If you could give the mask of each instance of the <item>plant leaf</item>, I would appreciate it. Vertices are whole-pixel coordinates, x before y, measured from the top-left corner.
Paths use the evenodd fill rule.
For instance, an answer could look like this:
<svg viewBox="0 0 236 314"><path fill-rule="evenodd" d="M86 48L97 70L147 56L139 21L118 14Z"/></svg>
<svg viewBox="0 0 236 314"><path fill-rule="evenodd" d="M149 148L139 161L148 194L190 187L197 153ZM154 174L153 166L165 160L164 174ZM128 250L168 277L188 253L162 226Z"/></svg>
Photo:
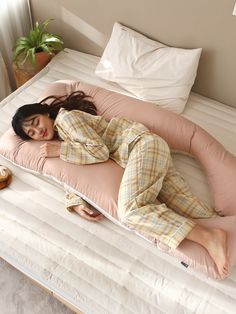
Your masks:
<svg viewBox="0 0 236 314"><path fill-rule="evenodd" d="M35 65L36 59L35 52L36 48L34 47L30 49L29 50L29 57L31 62L34 67Z"/></svg>

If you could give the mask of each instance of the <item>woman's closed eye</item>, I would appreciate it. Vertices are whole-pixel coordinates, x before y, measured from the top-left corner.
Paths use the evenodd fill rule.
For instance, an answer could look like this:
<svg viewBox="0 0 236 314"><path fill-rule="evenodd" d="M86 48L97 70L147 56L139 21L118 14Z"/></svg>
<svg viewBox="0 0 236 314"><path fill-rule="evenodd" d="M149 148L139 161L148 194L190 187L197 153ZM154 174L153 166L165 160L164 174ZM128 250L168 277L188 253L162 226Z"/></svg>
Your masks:
<svg viewBox="0 0 236 314"><path fill-rule="evenodd" d="M28 135L30 137L34 136L34 131L33 130L29 130Z"/></svg>
<svg viewBox="0 0 236 314"><path fill-rule="evenodd" d="M34 118L33 122L33 126L37 127L39 124L39 119L38 118Z"/></svg>

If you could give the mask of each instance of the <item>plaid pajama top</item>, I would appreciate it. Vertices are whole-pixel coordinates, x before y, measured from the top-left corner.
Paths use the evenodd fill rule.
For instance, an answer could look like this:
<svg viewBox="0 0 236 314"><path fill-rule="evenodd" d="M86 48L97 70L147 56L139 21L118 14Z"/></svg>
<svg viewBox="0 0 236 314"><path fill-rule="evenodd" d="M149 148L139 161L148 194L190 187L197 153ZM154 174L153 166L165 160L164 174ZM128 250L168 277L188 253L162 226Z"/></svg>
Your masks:
<svg viewBox="0 0 236 314"><path fill-rule="evenodd" d="M122 167L125 168L128 160L130 144L134 142L145 132L149 132L147 128L142 124L125 119L116 117L111 119L110 122L101 116L96 116L77 110L68 111L62 108L57 115L54 126L57 131L59 136L63 141L61 144L60 158L65 161L80 165L104 162L110 158Z"/></svg>
<svg viewBox="0 0 236 314"><path fill-rule="evenodd" d="M136 140L139 136L148 131L142 124L121 118L114 118L109 121L101 116L96 116L77 110L69 111L61 108L55 120L54 126L57 131L59 136L63 141L61 144L60 158L65 161L81 165L104 162L109 158L113 159L119 165L124 168L126 165L128 159L129 149L129 145ZM70 192L66 192L66 210L73 211L73 206L82 204L87 207L92 207L78 195Z"/></svg>

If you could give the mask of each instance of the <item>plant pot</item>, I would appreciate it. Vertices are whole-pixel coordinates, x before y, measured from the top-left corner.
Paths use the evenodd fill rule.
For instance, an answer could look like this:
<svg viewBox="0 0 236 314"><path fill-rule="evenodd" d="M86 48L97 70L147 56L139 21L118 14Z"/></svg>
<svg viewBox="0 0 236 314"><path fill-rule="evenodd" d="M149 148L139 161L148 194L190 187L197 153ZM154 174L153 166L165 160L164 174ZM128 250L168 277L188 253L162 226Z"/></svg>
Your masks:
<svg viewBox="0 0 236 314"><path fill-rule="evenodd" d="M36 60L35 65L32 65L29 59L29 57L23 65L21 64L22 58L23 57L18 57L18 64L13 63L13 70L17 88L21 86L46 66L52 58L52 55L46 52L39 52L34 56L36 56Z"/></svg>

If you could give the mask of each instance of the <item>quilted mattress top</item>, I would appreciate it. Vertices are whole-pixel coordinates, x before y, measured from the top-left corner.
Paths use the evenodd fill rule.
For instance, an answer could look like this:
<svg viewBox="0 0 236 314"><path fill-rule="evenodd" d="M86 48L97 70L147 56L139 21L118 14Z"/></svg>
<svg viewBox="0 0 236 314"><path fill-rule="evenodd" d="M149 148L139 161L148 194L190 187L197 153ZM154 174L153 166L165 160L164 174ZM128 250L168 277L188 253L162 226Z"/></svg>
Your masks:
<svg viewBox="0 0 236 314"><path fill-rule="evenodd" d="M155 248L152 244L105 219L97 224L82 220L78 215L69 213L64 208L64 191L61 187L40 176L25 171L1 158L0 163L8 166L14 172L13 181L9 188L1 191L0 206L0 256L81 310L85 313L156 313L234 313L236 309L236 271L226 280L218 282L185 268L180 262ZM0 135L9 128L12 115L18 107L25 103L35 101L46 86L53 81L61 79L76 79L126 94L119 86L102 81L93 74L99 58L86 54L67 49L67 52L61 52L37 75L3 101L0 106ZM227 149L236 155L236 110L217 102L196 94L192 93L183 115L202 126L225 145ZM192 158L179 154L173 153L174 162L190 184L195 193L206 201L211 202L209 190L201 166Z"/></svg>

